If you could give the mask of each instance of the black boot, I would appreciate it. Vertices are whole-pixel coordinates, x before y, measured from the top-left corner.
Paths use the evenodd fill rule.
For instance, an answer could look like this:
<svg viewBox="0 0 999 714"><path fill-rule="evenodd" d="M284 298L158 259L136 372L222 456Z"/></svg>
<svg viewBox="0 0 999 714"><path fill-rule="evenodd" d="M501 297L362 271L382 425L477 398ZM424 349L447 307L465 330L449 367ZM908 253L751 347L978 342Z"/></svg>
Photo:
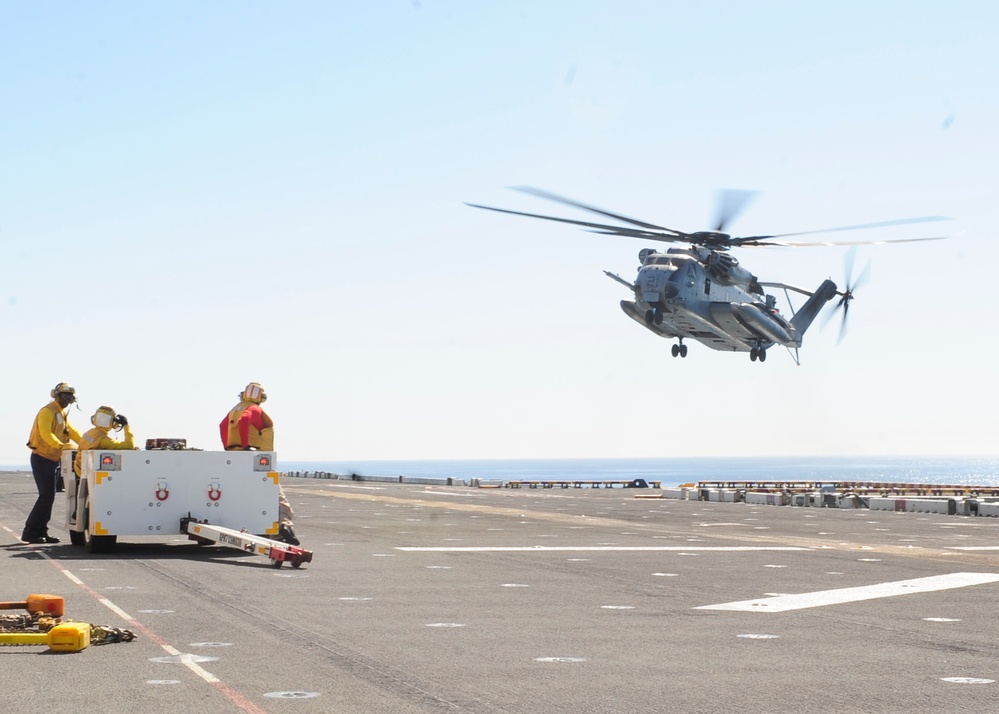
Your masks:
<svg viewBox="0 0 999 714"><path fill-rule="evenodd" d="M279 540L289 544L297 546L300 545L300 541L297 539L291 526L287 525L281 525L279 529Z"/></svg>

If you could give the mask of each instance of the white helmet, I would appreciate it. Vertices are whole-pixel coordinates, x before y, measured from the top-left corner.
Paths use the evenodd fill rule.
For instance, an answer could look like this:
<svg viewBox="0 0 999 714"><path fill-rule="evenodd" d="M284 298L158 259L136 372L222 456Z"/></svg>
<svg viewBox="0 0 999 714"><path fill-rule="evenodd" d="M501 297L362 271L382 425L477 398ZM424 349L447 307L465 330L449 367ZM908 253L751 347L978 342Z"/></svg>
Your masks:
<svg viewBox="0 0 999 714"><path fill-rule="evenodd" d="M113 425L116 414L112 408L107 406L100 406L91 419L93 425L100 428L110 429Z"/></svg>
<svg viewBox="0 0 999 714"><path fill-rule="evenodd" d="M241 394L242 399L256 404L260 404L266 400L267 396L260 384L255 382L250 382Z"/></svg>

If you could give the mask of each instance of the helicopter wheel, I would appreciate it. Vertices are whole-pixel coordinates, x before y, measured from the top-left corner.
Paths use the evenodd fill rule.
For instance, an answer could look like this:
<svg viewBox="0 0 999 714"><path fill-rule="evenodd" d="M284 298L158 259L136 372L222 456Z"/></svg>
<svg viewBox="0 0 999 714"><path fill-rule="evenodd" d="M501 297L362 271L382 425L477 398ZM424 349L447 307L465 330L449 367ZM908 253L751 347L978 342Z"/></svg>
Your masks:
<svg viewBox="0 0 999 714"><path fill-rule="evenodd" d="M766 361L766 352L764 349L760 349L758 353L758 358L761 363Z"/></svg>
<svg viewBox="0 0 999 714"><path fill-rule="evenodd" d="M655 308L653 315L653 320L654 324L658 326L662 324L663 320L663 315L661 309Z"/></svg>
<svg viewBox="0 0 999 714"><path fill-rule="evenodd" d="M680 355L681 353L681 349L680 345L674 344L671 348L671 353L674 358Z"/></svg>
<svg viewBox="0 0 999 714"><path fill-rule="evenodd" d="M759 350L755 347L751 349L750 353L750 357L751 361L755 362L757 359L759 355Z"/></svg>
<svg viewBox="0 0 999 714"><path fill-rule="evenodd" d="M650 309L645 312L645 324L649 327L653 326L654 318L654 311ZM661 323L661 317L660 320Z"/></svg>
<svg viewBox="0 0 999 714"><path fill-rule="evenodd" d="M687 355L688 349L686 345L680 344L679 347L679 354L681 358L685 358Z"/></svg>

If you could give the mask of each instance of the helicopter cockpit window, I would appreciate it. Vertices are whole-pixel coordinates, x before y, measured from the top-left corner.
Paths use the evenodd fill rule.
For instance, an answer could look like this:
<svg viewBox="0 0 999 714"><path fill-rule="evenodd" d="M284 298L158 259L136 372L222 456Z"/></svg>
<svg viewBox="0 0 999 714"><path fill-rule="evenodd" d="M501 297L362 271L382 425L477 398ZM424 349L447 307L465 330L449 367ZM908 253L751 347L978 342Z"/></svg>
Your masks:
<svg viewBox="0 0 999 714"><path fill-rule="evenodd" d="M651 255L646 260L644 264L647 265L659 265L663 266L674 267L672 260L670 257L662 255Z"/></svg>

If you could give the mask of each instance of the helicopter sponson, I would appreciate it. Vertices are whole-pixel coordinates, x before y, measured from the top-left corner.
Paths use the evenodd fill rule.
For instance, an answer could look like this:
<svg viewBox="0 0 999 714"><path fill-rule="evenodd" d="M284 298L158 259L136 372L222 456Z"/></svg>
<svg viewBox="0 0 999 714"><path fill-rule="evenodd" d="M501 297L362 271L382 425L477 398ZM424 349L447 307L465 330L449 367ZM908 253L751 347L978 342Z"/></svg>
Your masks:
<svg viewBox="0 0 999 714"><path fill-rule="evenodd" d="M727 312L734 316L741 324L753 333L763 337L774 343L788 345L800 341L797 329L775 312L767 311L763 305L754 303L716 303L711 306L711 314L717 321L721 322L719 312Z"/></svg>

